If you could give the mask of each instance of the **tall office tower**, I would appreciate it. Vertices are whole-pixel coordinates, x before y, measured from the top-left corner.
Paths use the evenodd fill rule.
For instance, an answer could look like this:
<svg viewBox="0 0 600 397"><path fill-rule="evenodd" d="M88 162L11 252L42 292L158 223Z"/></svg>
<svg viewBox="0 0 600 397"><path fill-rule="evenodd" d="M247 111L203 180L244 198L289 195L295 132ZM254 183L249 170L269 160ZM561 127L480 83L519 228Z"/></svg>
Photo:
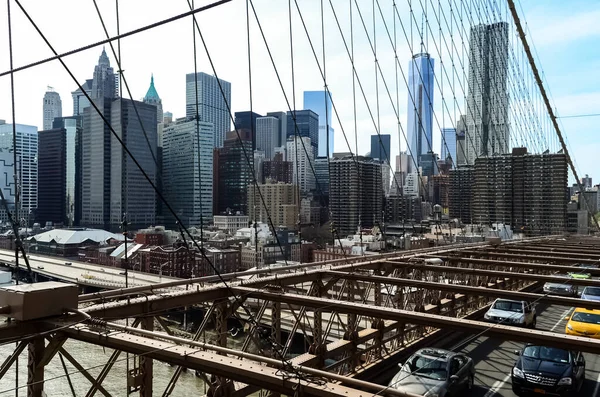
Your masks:
<svg viewBox="0 0 600 397"><path fill-rule="evenodd" d="M110 67L110 62L108 57L104 48L102 52L97 65L95 67L92 81L91 98L93 100L101 98L114 98L118 97L117 84L117 78L112 67Z"/></svg>
<svg viewBox="0 0 600 397"><path fill-rule="evenodd" d="M38 208L35 220L44 226L48 220L54 224L62 224L66 226L78 226L81 214L81 186L80 181L77 177L81 166L78 145L81 139L82 123L81 116L55 118L52 129L38 132L38 145L44 149L39 151L38 158Z"/></svg>
<svg viewBox="0 0 600 397"><path fill-rule="evenodd" d="M329 174L328 157L317 157L314 162L314 168L316 176L316 189L315 193L322 196L326 197L329 195L329 191L330 181Z"/></svg>
<svg viewBox="0 0 600 397"><path fill-rule="evenodd" d="M411 197L419 197L421 192L421 186L420 181L419 174L415 172L412 172L407 174L405 178L405 182L403 188L403 195Z"/></svg>
<svg viewBox="0 0 600 397"><path fill-rule="evenodd" d="M15 187L14 178L7 177L0 179L0 188L2 190L9 212L7 212L4 205L0 206L0 222L5 223L9 222L9 213L14 215L15 193ZM14 157L12 149L4 149L0 148L0 174L9 176L14 174ZM2 127L3 120L0 120L0 130Z"/></svg>
<svg viewBox="0 0 600 397"><path fill-rule="evenodd" d="M298 200L298 186L293 184L269 182L257 185L251 184L248 188L248 215L250 220L259 222L268 223L271 218L275 227L283 226L294 230L297 226ZM261 199L261 194L264 201L264 205Z"/></svg>
<svg viewBox="0 0 600 397"><path fill-rule="evenodd" d="M114 85L115 77L104 48L95 68L88 95L102 114L101 116L88 101L87 106L78 105L82 112L83 120L83 128L81 136L81 225L110 229L111 158L110 157L112 136L110 128L105 122L102 116L111 123L111 109L114 98ZM72 95L83 95L75 91ZM88 100L83 96L79 98Z"/></svg>
<svg viewBox="0 0 600 397"><path fill-rule="evenodd" d="M315 156L318 152L319 122L319 117L313 110L298 110L294 112L287 112L287 139L297 136L310 138L311 144L313 147L313 153ZM296 121L294 124L294 116Z"/></svg>
<svg viewBox="0 0 600 397"><path fill-rule="evenodd" d="M509 116L508 112L509 100L507 86L508 49L509 45L509 25L505 21L487 25L472 26L470 35L469 68L466 125L466 160L467 164L473 164L476 158L508 153L510 141L509 132Z"/></svg>
<svg viewBox="0 0 600 397"><path fill-rule="evenodd" d="M256 179L257 183L264 183L263 169L263 165L265 161L265 153L262 151L258 150L254 150L253 153L253 168L254 176Z"/></svg>
<svg viewBox="0 0 600 397"><path fill-rule="evenodd" d="M311 165L314 160L313 146L311 144L311 139L307 137L289 137L287 144L287 161L292 162L293 174L293 183L299 186L302 193L305 194L315 189L315 177Z"/></svg>
<svg viewBox="0 0 600 397"><path fill-rule="evenodd" d="M450 159L454 167L456 166L457 162L457 132L455 128L443 128L441 131L442 140L441 143L440 155L440 159L446 161L444 160Z"/></svg>
<svg viewBox="0 0 600 397"><path fill-rule="evenodd" d="M123 214L127 213L127 220L133 228L143 228L155 223L156 205L155 191L145 178L121 145L113 137L111 142L110 153L111 170L110 175L110 223L113 230L117 230L123 219ZM157 152L157 137L156 106L135 101L135 106L141 120L141 125L134 108L134 101L126 99L118 99L112 102L111 111L111 123L116 132L153 183L156 182L157 169L158 165L155 161ZM149 148L144 135L144 130L150 144Z"/></svg>
<svg viewBox="0 0 600 397"><path fill-rule="evenodd" d="M157 110L157 124L163 124L163 112L162 101L158 94L154 85L153 73L151 76L151 80L149 88L143 100L144 103L150 104L156 106Z"/></svg>
<svg viewBox="0 0 600 397"><path fill-rule="evenodd" d="M268 117L276 117L279 121L279 136L278 140L277 147L285 147L287 140L287 112L269 112L265 115Z"/></svg>
<svg viewBox="0 0 600 397"><path fill-rule="evenodd" d="M587 174L585 174L585 177L581 178L581 183L584 189L591 189L593 185L592 178Z"/></svg>
<svg viewBox="0 0 600 397"><path fill-rule="evenodd" d="M434 60L428 53L421 53L413 56L409 66L408 88L409 92L408 103L408 116L407 123L408 145L409 147L408 154L412 156L420 167L420 156L421 156L433 150L432 143L432 128L434 81Z"/></svg>
<svg viewBox="0 0 600 397"><path fill-rule="evenodd" d="M36 219L43 227L48 221L55 225L67 225L66 204L66 136L65 131L61 128L38 131L38 144L44 149L40 151L38 157L38 195L39 203L36 215Z"/></svg>
<svg viewBox="0 0 600 397"><path fill-rule="evenodd" d="M340 237L355 233L359 225L368 228L380 224L382 218L383 194L381 176L381 162L360 156L346 156L344 157L334 157L330 162L330 178L329 205L332 216L333 225L338 232Z"/></svg>
<svg viewBox="0 0 600 397"><path fill-rule="evenodd" d="M163 191L166 198L185 226L196 225L208 225L212 220L213 184L213 157L214 128L212 124L198 121L194 119L180 119L165 128L163 146L163 176L164 184ZM171 214L165 214L168 226L175 226L175 217Z"/></svg>
<svg viewBox="0 0 600 397"><path fill-rule="evenodd" d="M192 73L186 75L186 118L194 117L198 113L200 121L211 123L214 125L214 147L223 147L225 136L231 129L230 117L231 101L231 83L202 72L196 74Z"/></svg>
<svg viewBox="0 0 600 397"><path fill-rule="evenodd" d="M83 92L87 93L91 98L93 79L88 79L83 83L81 85L83 91L79 88L71 92L72 97L73 101L73 116L82 116L84 108L89 107L90 103L88 99Z"/></svg>
<svg viewBox="0 0 600 397"><path fill-rule="evenodd" d="M87 107L84 111L81 149L82 159L82 225L117 230L123 219L123 214L127 213L127 220L132 228L142 228L154 223L155 219L156 203L155 193L152 188L94 109ZM156 179L157 165L154 160L157 154L157 139L156 106L136 101L136 107L142 122L139 121L131 100L119 99L101 98L94 100L119 136L154 183ZM148 145L144 131L147 135Z"/></svg>
<svg viewBox="0 0 600 397"><path fill-rule="evenodd" d="M43 129L46 130L52 129L52 125L54 118L58 117L62 117L62 102L59 94L54 91L52 87L48 87L48 91L44 94L43 109Z"/></svg>
<svg viewBox="0 0 600 397"><path fill-rule="evenodd" d="M256 119L255 134L256 149L265 152L265 159L269 160L273 159L275 148L278 144L280 131L279 130L280 122L279 118L267 116L268 117L260 117Z"/></svg>
<svg viewBox="0 0 600 397"><path fill-rule="evenodd" d="M38 183L38 134L37 127L20 124L16 124L16 152L18 157L17 172L20 185L19 194L19 201L20 219L28 219L33 222L32 212L37 208L38 201L37 199ZM0 120L0 149L9 150L13 151L13 124L5 124L4 120ZM14 172L12 170L7 177L13 179ZM15 164L12 160L10 164Z"/></svg>
<svg viewBox="0 0 600 397"><path fill-rule="evenodd" d="M378 135L371 135L371 148L370 157L374 159L379 159L380 161L389 163L391 160L391 135L387 134L380 134Z"/></svg>
<svg viewBox="0 0 600 397"><path fill-rule="evenodd" d="M274 182L278 182L290 184L293 183L293 163L285 160L285 157L283 153L276 153L272 160L267 160L263 162L262 167L262 174L261 172L262 180L265 181L270 180Z"/></svg>
<svg viewBox="0 0 600 397"><path fill-rule="evenodd" d="M330 95L324 91L304 91L304 109L310 109L318 115L318 153L315 154L319 157L332 157L334 150L334 132L331 121L332 119L332 107ZM329 153L327 153L327 126L329 126Z"/></svg>
<svg viewBox="0 0 600 397"><path fill-rule="evenodd" d="M240 129L247 129L253 131L256 129L256 120L263 116L257 113L248 111L244 111L240 112L234 112L234 124L235 128Z"/></svg>
<svg viewBox="0 0 600 397"><path fill-rule="evenodd" d="M455 166L461 166L467 164L467 157L466 147L468 143L466 140L466 115L461 115L456 125L456 155Z"/></svg>
<svg viewBox="0 0 600 397"><path fill-rule="evenodd" d="M379 134L377 135L371 135L371 147L370 158L377 159L382 162L382 184L385 196L390 194L391 170L390 162L391 160L391 135L387 134Z"/></svg>
<svg viewBox="0 0 600 397"><path fill-rule="evenodd" d="M247 162L253 160L252 141L251 131L243 129L241 130L228 132L222 148L219 149L218 160L218 207L218 213L230 212L235 213L239 211L242 214L247 214L247 193L248 185L253 184L253 166ZM241 139L239 139L237 133L239 133Z"/></svg>

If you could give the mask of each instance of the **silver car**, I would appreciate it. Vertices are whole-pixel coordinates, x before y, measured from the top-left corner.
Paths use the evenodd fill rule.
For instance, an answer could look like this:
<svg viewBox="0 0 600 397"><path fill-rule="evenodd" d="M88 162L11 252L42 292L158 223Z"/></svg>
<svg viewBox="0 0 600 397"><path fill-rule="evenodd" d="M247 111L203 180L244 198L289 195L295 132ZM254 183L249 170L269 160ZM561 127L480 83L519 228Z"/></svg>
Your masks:
<svg viewBox="0 0 600 397"><path fill-rule="evenodd" d="M571 297L577 297L577 293L578 291L576 286L570 283L571 275L557 275L557 277L562 277L566 279L564 283L548 282L544 284L543 288L543 292L547 294L564 296Z"/></svg>
<svg viewBox="0 0 600 397"><path fill-rule="evenodd" d="M440 397L463 396L472 390L474 381L475 371L473 360L466 355L446 350L433 348L425 348L418 351L414 354L402 365L400 370L390 382L389 387L400 391L428 397Z"/></svg>
<svg viewBox="0 0 600 397"><path fill-rule="evenodd" d="M498 323L505 325L511 325L535 328L536 324L537 314L534 306L525 301L519 301L499 298L494 301L489 310L485 313L484 318L486 321Z"/></svg>

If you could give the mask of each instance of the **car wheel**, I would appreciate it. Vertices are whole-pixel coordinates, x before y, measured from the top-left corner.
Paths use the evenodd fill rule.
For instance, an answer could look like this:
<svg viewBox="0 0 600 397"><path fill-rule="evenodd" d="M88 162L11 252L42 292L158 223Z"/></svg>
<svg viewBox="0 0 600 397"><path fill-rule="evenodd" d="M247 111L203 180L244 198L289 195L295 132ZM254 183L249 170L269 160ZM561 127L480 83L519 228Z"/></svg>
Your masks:
<svg viewBox="0 0 600 397"><path fill-rule="evenodd" d="M520 390L518 389L514 386L512 386L512 390L515 395L520 396Z"/></svg>

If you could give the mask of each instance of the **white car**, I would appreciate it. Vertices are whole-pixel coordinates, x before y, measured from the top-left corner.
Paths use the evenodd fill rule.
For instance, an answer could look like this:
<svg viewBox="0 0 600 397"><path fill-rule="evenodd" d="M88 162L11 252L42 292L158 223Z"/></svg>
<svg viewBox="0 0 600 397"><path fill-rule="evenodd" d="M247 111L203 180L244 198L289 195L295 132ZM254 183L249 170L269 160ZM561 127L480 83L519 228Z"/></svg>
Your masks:
<svg viewBox="0 0 600 397"><path fill-rule="evenodd" d="M536 324L537 314L534 306L525 301L520 301L498 298L500 299L496 299L484 316L485 320L490 322L499 323L505 325L511 325L535 328Z"/></svg>

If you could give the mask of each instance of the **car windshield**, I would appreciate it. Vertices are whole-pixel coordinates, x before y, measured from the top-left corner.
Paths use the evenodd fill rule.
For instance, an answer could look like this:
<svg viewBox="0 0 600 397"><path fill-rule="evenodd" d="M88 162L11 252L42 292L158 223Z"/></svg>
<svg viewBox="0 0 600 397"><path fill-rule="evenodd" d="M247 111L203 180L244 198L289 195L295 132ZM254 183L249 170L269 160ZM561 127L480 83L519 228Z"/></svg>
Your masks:
<svg viewBox="0 0 600 397"><path fill-rule="evenodd" d="M571 320L573 321L592 324L600 325L600 314L587 313L583 312L575 312L572 317Z"/></svg>
<svg viewBox="0 0 600 397"><path fill-rule="evenodd" d="M600 296L600 287L586 287L583 292L585 295Z"/></svg>
<svg viewBox="0 0 600 397"><path fill-rule="evenodd" d="M504 300L497 300L494 304L493 309L495 309L514 312L518 313L522 313L523 311L523 307L521 302L508 301Z"/></svg>
<svg viewBox="0 0 600 397"><path fill-rule="evenodd" d="M429 378L437 380L447 380L447 360L438 358L419 355L415 355L408 360L404 367L405 370L415 375Z"/></svg>
<svg viewBox="0 0 600 397"><path fill-rule="evenodd" d="M532 358L547 361L551 361L561 363L569 363L569 352L565 350L560 349L551 347L539 346L528 346L523 350L522 355L523 357Z"/></svg>

